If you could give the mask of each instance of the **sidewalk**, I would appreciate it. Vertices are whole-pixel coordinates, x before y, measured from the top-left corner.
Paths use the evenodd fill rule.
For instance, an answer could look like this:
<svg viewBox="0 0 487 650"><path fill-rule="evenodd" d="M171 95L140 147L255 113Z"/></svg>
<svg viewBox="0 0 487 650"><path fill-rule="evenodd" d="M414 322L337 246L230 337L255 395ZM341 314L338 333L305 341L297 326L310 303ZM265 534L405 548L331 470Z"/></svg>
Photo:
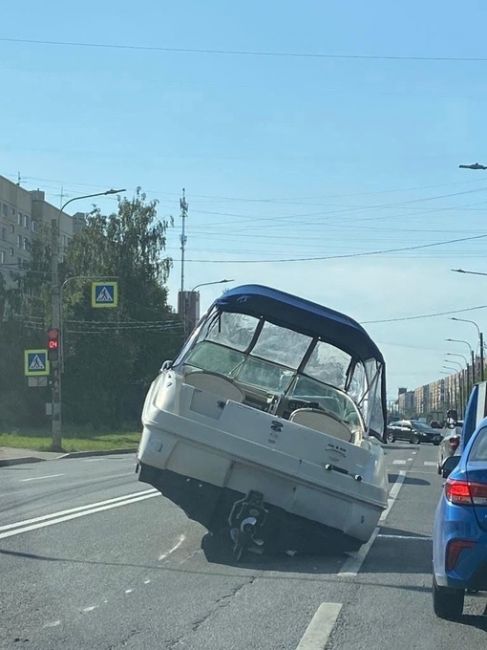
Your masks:
<svg viewBox="0 0 487 650"><path fill-rule="evenodd" d="M111 449L105 450L94 450L71 452L63 452L59 453L55 452L39 451L26 449L6 447L0 447L0 467L25 463L29 463L40 462L45 460L82 458L86 457L125 454L136 454L137 447Z"/></svg>
<svg viewBox="0 0 487 650"><path fill-rule="evenodd" d="M30 463L55 459L63 455L56 452L47 452L16 448L6 447L0 447L0 466L13 465L23 463Z"/></svg>

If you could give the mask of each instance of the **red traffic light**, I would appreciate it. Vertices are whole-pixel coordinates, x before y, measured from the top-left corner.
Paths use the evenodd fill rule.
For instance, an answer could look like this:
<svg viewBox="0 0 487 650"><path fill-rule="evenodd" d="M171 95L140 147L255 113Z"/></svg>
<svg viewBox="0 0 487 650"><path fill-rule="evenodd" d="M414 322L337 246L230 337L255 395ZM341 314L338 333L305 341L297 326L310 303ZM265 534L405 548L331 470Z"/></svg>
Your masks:
<svg viewBox="0 0 487 650"><path fill-rule="evenodd" d="M58 350L59 346L59 329L55 328L50 328L47 333L48 339L48 350Z"/></svg>

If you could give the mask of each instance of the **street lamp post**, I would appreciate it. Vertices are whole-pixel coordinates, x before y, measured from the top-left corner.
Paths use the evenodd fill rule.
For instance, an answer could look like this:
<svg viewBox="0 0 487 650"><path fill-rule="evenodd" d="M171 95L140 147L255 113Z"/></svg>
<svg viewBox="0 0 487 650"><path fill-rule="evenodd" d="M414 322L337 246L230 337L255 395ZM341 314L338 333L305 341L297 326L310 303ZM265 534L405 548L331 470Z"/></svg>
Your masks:
<svg viewBox="0 0 487 650"><path fill-rule="evenodd" d="M201 287L232 282L235 280L231 279L222 279L222 280L200 283L196 285L192 288L190 292L186 292L186 294L182 294L182 308L183 312L182 314L183 328L185 335L189 328L189 331L194 325L193 321L189 324L192 326L188 328L188 305L189 301L193 296L197 289Z"/></svg>
<svg viewBox="0 0 487 650"><path fill-rule="evenodd" d="M441 374L445 375L452 376L451 370L454 370L455 374L453 376L454 379L453 384L453 396L451 390L450 381L448 388L448 408L452 408L452 403L455 408L460 407L460 411L462 410L463 402L463 395L462 382L458 378L458 374L456 370L453 369L449 370L442 370Z"/></svg>
<svg viewBox="0 0 487 650"><path fill-rule="evenodd" d="M125 191L124 189L115 190L111 189L106 191L71 198L63 204L60 208L56 218L51 221L52 235L51 283L51 328L59 330L61 322L61 306L60 299L62 290L59 283L59 242L61 218L64 210L70 203L80 200L119 193ZM62 451L62 404L61 381L61 364L59 358L52 362L52 418L51 422L52 430L52 449L55 451Z"/></svg>
<svg viewBox="0 0 487 650"><path fill-rule="evenodd" d="M452 342L457 342L462 343L468 346L470 353L471 357L472 371L472 387L475 382L475 355L472 347L468 341L464 340L449 338L445 341ZM467 364L467 371L468 369L468 362Z"/></svg>
<svg viewBox="0 0 487 650"><path fill-rule="evenodd" d="M460 322L464 322L472 324L476 327L479 339L480 351L480 380L484 382L484 347L483 334L479 326L476 322L472 320L455 317L450 317L450 319L456 321Z"/></svg>
<svg viewBox="0 0 487 650"><path fill-rule="evenodd" d="M463 366L459 363L449 359L447 363L453 364L450 366L444 365L442 367L447 370L452 371L459 377L458 384L460 396L460 409L463 413L464 404L466 403L466 394L464 378L464 370ZM457 363L457 369L452 365Z"/></svg>

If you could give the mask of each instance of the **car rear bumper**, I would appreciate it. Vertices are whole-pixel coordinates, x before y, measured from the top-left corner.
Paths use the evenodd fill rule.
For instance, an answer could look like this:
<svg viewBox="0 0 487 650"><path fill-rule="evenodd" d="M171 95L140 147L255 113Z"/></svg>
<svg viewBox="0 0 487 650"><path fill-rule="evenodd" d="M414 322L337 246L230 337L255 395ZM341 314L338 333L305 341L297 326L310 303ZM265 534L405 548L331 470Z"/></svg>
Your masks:
<svg viewBox="0 0 487 650"><path fill-rule="evenodd" d="M463 550L455 568L449 571L438 571L438 566L435 572L435 577L436 581L439 586L462 589L474 589L483 591L487 589L487 536L482 536L482 538L476 540L474 548Z"/></svg>

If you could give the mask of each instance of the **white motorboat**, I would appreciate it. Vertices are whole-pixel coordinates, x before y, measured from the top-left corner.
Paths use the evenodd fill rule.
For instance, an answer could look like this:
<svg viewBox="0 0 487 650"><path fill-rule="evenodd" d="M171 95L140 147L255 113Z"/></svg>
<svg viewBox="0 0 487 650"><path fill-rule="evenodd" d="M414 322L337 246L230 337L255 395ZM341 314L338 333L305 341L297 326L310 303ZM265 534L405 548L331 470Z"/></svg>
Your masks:
<svg viewBox="0 0 487 650"><path fill-rule="evenodd" d="M385 365L382 354L363 328L348 316L283 292L256 285L245 285L225 292L203 317L174 361L165 362L147 394L142 416L143 431L138 453L139 479L154 486L213 534L227 531L237 560L248 545L256 549L320 551L338 542L340 550L354 550L369 539L387 503L387 481L382 444L386 419Z"/></svg>

